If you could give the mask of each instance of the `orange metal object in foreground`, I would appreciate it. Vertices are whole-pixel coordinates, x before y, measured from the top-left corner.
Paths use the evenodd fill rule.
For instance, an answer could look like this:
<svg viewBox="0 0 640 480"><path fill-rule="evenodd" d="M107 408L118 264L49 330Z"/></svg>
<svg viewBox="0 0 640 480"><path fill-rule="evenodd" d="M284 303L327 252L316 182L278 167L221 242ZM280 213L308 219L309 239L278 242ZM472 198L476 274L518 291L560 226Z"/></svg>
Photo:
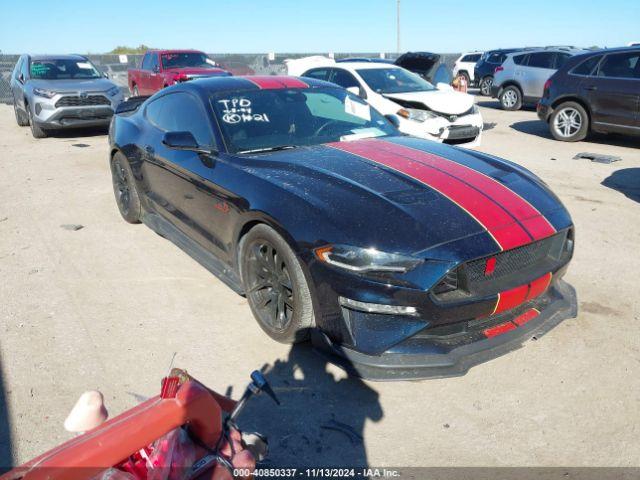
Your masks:
<svg viewBox="0 0 640 480"><path fill-rule="evenodd" d="M0 477L0 480L79 480L90 479L107 469L118 465L140 450L146 447L170 431L183 425L188 425L191 433L196 436L208 447L214 448L222 434L222 412L232 412L236 402L214 392L188 376L186 381L179 386L174 398L154 397L110 420L98 427L66 442ZM216 479L231 478L226 469L221 466L209 470L199 477ZM199 449L199 459L205 453L205 449Z"/></svg>

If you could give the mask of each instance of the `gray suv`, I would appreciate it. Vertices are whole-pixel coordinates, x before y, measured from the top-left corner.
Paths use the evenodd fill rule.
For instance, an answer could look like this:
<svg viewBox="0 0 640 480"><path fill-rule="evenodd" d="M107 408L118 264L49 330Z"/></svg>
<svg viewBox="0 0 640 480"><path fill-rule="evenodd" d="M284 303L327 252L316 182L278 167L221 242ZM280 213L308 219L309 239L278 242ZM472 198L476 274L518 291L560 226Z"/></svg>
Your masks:
<svg viewBox="0 0 640 480"><path fill-rule="evenodd" d="M544 86L547 80L570 58L586 51L572 47L548 47L543 49L522 51L508 54L502 65L496 68L491 92L493 97L499 99L502 108L506 110L518 110L525 104L537 103L543 95Z"/></svg>
<svg viewBox="0 0 640 480"><path fill-rule="evenodd" d="M34 138L45 138L50 130L80 127L107 127L116 108L123 99L123 95L118 86L109 80L85 57L78 55L60 55L50 56L22 55L14 68L10 82L17 125L30 126Z"/></svg>

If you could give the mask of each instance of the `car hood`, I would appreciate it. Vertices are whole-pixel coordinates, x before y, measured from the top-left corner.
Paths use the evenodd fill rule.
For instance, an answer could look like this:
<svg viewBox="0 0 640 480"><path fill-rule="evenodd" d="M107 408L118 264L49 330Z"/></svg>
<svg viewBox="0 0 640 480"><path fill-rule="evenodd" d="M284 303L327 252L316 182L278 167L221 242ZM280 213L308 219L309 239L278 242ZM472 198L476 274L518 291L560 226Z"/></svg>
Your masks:
<svg viewBox="0 0 640 480"><path fill-rule="evenodd" d="M204 76L209 75L214 76L228 73L224 70L219 68L208 68L188 67L183 68L174 68L165 70L166 73L180 74L191 75L200 75Z"/></svg>
<svg viewBox="0 0 640 480"><path fill-rule="evenodd" d="M386 99L403 101L421 104L433 111L451 115L458 115L466 112L470 110L474 104L474 100L472 96L468 94L451 90L432 90L432 91L385 94Z"/></svg>
<svg viewBox="0 0 640 480"><path fill-rule="evenodd" d="M116 86L113 82L105 78L99 78L97 79L87 79L51 80L35 79L29 80L29 84L34 88L39 88L52 90L61 93L95 92L104 92Z"/></svg>
<svg viewBox="0 0 640 480"><path fill-rule="evenodd" d="M314 209L314 216L304 216L300 206L292 205L302 221L314 225L327 242L376 247L388 251L413 254L464 239L478 238L473 243L478 256L491 254L502 249L515 248L514 243L499 245L492 235L502 241L503 233L520 228L518 222L549 223L548 235L571 224L570 218L557 198L533 175L513 164L482 154L410 137L387 137L306 147L242 158L252 174L293 194ZM528 211L519 211L510 216L500 205L508 196L504 189L531 207ZM428 159L433 157L439 164L438 168L427 167L404 156L413 153ZM489 194L480 193L472 184L483 179L496 191ZM444 186L430 180L431 175L445 180ZM427 182L416 179L416 174L427 174ZM507 205L506 209L515 210L521 207ZM451 197L451 188L460 190ZM440 168L449 171L437 173ZM524 244L535 240L527 238ZM450 189L446 182L454 184Z"/></svg>

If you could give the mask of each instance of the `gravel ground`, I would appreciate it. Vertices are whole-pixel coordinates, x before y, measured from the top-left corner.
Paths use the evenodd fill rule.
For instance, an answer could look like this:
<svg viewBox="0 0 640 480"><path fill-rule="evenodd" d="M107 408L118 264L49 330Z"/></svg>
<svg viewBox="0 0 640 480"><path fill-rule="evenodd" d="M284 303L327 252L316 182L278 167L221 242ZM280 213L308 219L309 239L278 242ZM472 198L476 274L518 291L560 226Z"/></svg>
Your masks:
<svg viewBox="0 0 640 480"><path fill-rule="evenodd" d="M481 150L513 160L544 178L573 214L577 231L576 254L566 279L578 289L579 318L566 321L539 341L531 341L522 349L472 369L465 377L418 382L372 383L350 379L303 346L292 349L269 340L256 325L245 302L176 247L144 226L126 225L115 207L107 161L107 139L101 132L76 132L42 140L33 140L28 128L17 127L10 106L0 106L0 465L18 464L70 437L61 424L81 391L97 388L104 392L109 411L114 415L159 391L159 379L165 374L174 351L177 364L222 393L229 387L239 397L253 368L270 364L269 376L284 405L279 408L260 398L246 411L241 424L257 428L271 437L273 461L279 464L343 465L368 463L375 466L640 466L640 303L637 288L640 236L640 140L604 137L571 145L554 141L532 111L502 112L494 101L479 100L487 126ZM582 151L619 155L624 160L606 165L571 158Z"/></svg>

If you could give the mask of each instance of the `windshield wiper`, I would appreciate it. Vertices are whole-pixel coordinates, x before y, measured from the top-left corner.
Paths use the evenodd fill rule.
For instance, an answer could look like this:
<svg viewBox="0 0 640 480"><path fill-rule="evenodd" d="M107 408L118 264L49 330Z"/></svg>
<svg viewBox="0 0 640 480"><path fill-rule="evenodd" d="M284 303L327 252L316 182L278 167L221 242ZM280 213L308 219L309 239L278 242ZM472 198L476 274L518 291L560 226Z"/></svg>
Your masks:
<svg viewBox="0 0 640 480"><path fill-rule="evenodd" d="M268 147L246 150L238 151L239 154L254 153L271 152L284 150L293 149L297 148L297 146L291 145L282 145L280 146Z"/></svg>

